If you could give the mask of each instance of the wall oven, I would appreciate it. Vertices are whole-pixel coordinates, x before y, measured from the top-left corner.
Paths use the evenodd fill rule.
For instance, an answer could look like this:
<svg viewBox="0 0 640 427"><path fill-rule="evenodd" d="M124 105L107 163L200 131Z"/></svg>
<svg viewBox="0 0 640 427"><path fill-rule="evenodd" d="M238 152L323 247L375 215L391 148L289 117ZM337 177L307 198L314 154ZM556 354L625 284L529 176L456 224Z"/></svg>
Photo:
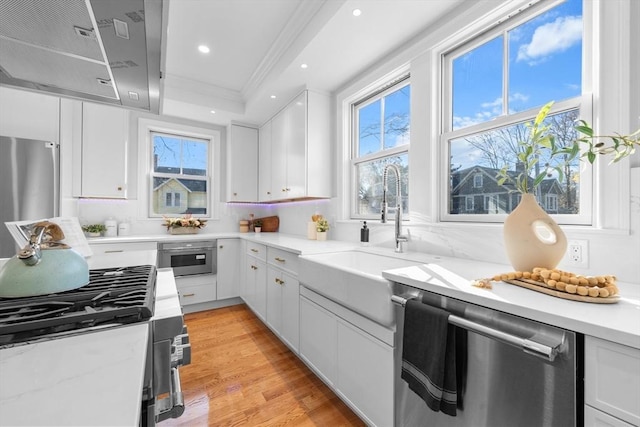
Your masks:
<svg viewBox="0 0 640 427"><path fill-rule="evenodd" d="M208 240L204 241L186 241L158 243L158 268L172 268L175 277L194 275L200 275L215 274L217 269L216 262L216 240Z"/></svg>

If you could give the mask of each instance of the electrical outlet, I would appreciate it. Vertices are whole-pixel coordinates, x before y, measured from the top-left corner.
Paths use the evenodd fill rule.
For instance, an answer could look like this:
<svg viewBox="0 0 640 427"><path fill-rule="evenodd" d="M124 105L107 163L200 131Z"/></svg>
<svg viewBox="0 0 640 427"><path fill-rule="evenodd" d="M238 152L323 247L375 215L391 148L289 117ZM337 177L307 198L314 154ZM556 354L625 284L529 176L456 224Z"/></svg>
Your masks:
<svg viewBox="0 0 640 427"><path fill-rule="evenodd" d="M588 268L589 264L588 240L572 240L568 242L568 255L567 253L568 265L583 268Z"/></svg>

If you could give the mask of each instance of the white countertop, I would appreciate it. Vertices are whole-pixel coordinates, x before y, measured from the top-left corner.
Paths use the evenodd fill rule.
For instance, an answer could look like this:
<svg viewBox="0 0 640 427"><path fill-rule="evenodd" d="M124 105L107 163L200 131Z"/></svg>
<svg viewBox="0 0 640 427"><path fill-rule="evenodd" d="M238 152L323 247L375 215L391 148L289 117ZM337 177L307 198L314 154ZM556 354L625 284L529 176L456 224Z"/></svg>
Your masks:
<svg viewBox="0 0 640 427"><path fill-rule="evenodd" d="M36 425L47 426L135 426L139 422L142 387L149 330L148 321L132 325L113 328L0 349L0 426ZM125 254L119 253L94 256L89 261L90 268L99 268L155 264L156 251L130 251ZM172 273L158 272L158 282L172 278Z"/></svg>
<svg viewBox="0 0 640 427"><path fill-rule="evenodd" d="M144 367L149 328L147 322L139 324L15 347L0 350L0 426L136 426L139 420Z"/></svg>
<svg viewBox="0 0 640 427"><path fill-rule="evenodd" d="M250 233L229 232L223 233L209 233L201 232L201 233L189 235L173 235L165 233L156 235L134 236L91 238L87 239L90 245L145 242L158 242L213 239L232 238L240 238L244 240L250 241L293 252L299 254L306 254L334 252L353 249L356 244L352 242L348 242L333 240L321 241L305 239L299 236L283 234L276 232Z"/></svg>
<svg viewBox="0 0 640 427"><path fill-rule="evenodd" d="M514 270L508 265L445 257L441 257L438 263L430 263L434 255L412 252L396 255L391 248L363 247L354 242L308 240L303 237L278 233L240 233L234 232L176 236L165 234L154 236L137 236L91 239L90 244L102 242L106 243L175 240L182 240L186 237L196 240L210 238L231 238L236 237L305 255L356 249L423 262L419 266L386 271L383 275L387 279L417 288L452 297L596 337L640 348L640 284L619 283L621 299L617 304L598 304L566 300L501 282L493 282L493 289L482 289L469 285L474 280Z"/></svg>
<svg viewBox="0 0 640 427"><path fill-rule="evenodd" d="M619 282L620 302L613 304L600 304L568 300L548 295L503 282L492 282L492 289L474 287L470 284L476 279L489 278L497 274L513 271L512 267L506 265L442 257L434 262L431 254L429 262L410 267L400 268L383 272L383 276L389 280L442 295L462 300L566 329L640 349L640 286ZM405 254L419 262L422 254Z"/></svg>

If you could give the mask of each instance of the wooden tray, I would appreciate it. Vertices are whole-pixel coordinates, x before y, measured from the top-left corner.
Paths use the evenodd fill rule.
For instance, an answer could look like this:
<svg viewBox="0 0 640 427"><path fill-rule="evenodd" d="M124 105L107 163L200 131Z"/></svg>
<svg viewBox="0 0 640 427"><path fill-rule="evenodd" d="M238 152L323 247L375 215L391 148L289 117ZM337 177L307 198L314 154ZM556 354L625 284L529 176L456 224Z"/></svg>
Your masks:
<svg viewBox="0 0 640 427"><path fill-rule="evenodd" d="M546 284L528 279L514 279L512 280L503 280L504 282L547 294L553 296L570 300L593 303L608 304L617 303L620 299L619 295L610 296L608 297L594 297L578 295L556 290L547 286Z"/></svg>
<svg viewBox="0 0 640 427"><path fill-rule="evenodd" d="M261 231L264 232L277 232L279 227L279 217L277 216L271 216L269 217L258 218L255 220L259 220L262 221Z"/></svg>

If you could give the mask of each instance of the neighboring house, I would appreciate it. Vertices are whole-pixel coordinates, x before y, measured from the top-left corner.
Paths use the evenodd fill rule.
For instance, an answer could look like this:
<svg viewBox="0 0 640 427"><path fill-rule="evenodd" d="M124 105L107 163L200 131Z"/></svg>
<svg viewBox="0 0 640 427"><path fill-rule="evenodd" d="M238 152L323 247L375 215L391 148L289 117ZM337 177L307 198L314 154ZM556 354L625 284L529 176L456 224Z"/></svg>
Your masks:
<svg viewBox="0 0 640 427"><path fill-rule="evenodd" d="M520 200L520 195L511 184L499 185L497 177L499 170L493 168L478 166L456 171L451 174L451 184L452 204L449 211L454 214L490 214L509 213L517 206ZM549 213L558 213L560 202L563 198L563 190L556 178L550 178L542 181L538 188L539 192L537 198L541 206ZM509 175L515 179L519 171L508 171Z"/></svg>
<svg viewBox="0 0 640 427"><path fill-rule="evenodd" d="M188 213L197 214L206 213L206 181L175 178L168 178L154 177L154 196L153 200L155 212L164 212L168 214L184 214Z"/></svg>

